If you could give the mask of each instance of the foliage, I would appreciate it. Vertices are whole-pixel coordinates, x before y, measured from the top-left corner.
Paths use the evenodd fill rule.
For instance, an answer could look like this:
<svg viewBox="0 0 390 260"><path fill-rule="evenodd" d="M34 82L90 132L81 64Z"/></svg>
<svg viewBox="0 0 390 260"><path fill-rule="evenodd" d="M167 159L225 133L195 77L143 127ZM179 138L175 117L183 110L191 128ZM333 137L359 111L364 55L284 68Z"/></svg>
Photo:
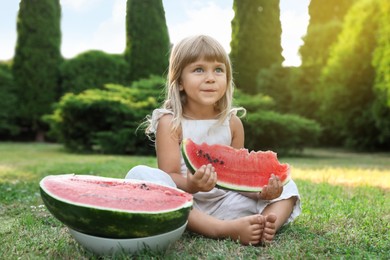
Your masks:
<svg viewBox="0 0 390 260"><path fill-rule="evenodd" d="M79 93L86 89L97 88L102 88L106 83L126 84L126 76L129 70L127 62L124 59L122 55L118 55L108 54L101 51L87 51L69 60L65 60L61 67L61 91L63 95L68 92Z"/></svg>
<svg viewBox="0 0 390 260"><path fill-rule="evenodd" d="M324 24L336 19L337 20L343 19L349 8L354 4L355 0L329 0L325 3L320 0L311 0L309 6L310 24Z"/></svg>
<svg viewBox="0 0 390 260"><path fill-rule="evenodd" d="M228 239L213 240L186 231L179 241L171 245L167 252L152 252L148 250L142 251L138 256L124 255L101 257L93 255L77 243L71 236L66 227L52 216L44 206L39 194L39 182L45 175L67 173L88 174L108 177L123 178L129 169L138 164L142 164L156 167L156 157L147 157L100 155L85 155L65 153L61 145L53 144L0 143L0 235L2 239L0 254L12 259L22 258L35 259L45 258L50 259L180 259L368 259L387 259L390 250L389 237L389 192L390 162L388 153L354 153L337 150L309 150L299 156L282 157L278 158L292 165L292 175L299 188L302 200L302 214L292 223L282 228L271 245L266 247L250 246L243 246L236 242ZM383 189L375 184L381 183Z"/></svg>
<svg viewBox="0 0 390 260"><path fill-rule="evenodd" d="M165 79L159 76L153 75L149 77L149 78L136 81L131 84L131 88L139 89L140 93L140 99L144 99L146 100L148 98L153 97L159 102L157 103L161 103L163 102L165 97L164 96L165 92L164 91L165 83L166 83Z"/></svg>
<svg viewBox="0 0 390 260"><path fill-rule="evenodd" d="M383 136L389 136L390 128L384 129L378 128L377 125L390 125L389 116L379 118L381 124L375 121L372 111L376 99L374 88L376 71L372 64L373 54L377 46L380 16L380 1L361 0L351 8L346 17L343 29L337 42L331 50L330 56L327 64L323 69L319 94L322 99L320 115L323 125L326 125L327 132L330 137L340 141L348 146L360 149L372 149L378 147L389 147L390 143L388 138L384 140ZM389 115L389 108L380 111L381 115Z"/></svg>
<svg viewBox="0 0 390 260"><path fill-rule="evenodd" d="M290 74L288 78L288 82L289 86L288 90L292 98L290 108L290 113L295 113L305 117L319 121L318 114L320 98L315 91L316 86L318 85L319 69L314 66L302 66L298 68L290 68ZM315 77L312 75L318 75Z"/></svg>
<svg viewBox="0 0 390 260"><path fill-rule="evenodd" d="M146 115L152 111L158 104L159 89L163 83L163 79L155 77L137 82L137 87L126 87L119 85L107 84L104 89L90 89L78 94L69 93L63 96L59 103L56 106L54 113L45 117L45 120L51 125L51 135L64 143L65 147L71 151L80 152L93 152L126 154L147 154L154 153L153 147L148 143L148 139L142 131L137 132L138 127Z"/></svg>
<svg viewBox="0 0 390 260"><path fill-rule="evenodd" d="M281 54L282 50L281 43L281 25L279 17L280 16L279 1L258 0L252 1L242 1L234 0L233 5L235 15L232 21L232 31L231 50L230 57L231 57L235 73L235 82L237 87L248 93L252 94L256 93L256 76L261 69L268 68L274 64L281 65L283 59Z"/></svg>
<svg viewBox="0 0 390 260"><path fill-rule="evenodd" d="M380 15L379 16L377 38L377 44L372 61L372 64L375 70L374 90L376 99L375 100L372 109L374 120L377 128L381 129L380 134L378 137L379 142L383 144L390 144L389 139L390 141L390 43L389 39L390 31L390 1L380 1L379 8Z"/></svg>
<svg viewBox="0 0 390 260"><path fill-rule="evenodd" d="M326 2L319 0L311 0L309 6L310 22L308 26L306 35L303 38L304 44L300 47L299 51L302 61L302 65L292 73L288 83L290 96L292 97L290 109L290 113L296 113L305 117L319 121L320 119L318 112L322 98L318 93L317 89L320 88L319 80L322 68L324 67L328 59L331 46L335 43L342 28L345 15L355 0L331 0ZM328 139L325 139L325 145L329 145ZM278 95L284 95L282 92Z"/></svg>
<svg viewBox="0 0 390 260"><path fill-rule="evenodd" d="M265 96L261 94L251 95L239 92L236 100L237 104L246 108L248 113L242 121L245 129L245 147L251 150L264 150L269 149L277 151L280 153L287 153L291 151L300 151L305 147L316 144L321 133L321 128L319 124L313 120L307 119L297 115L289 114L281 114L271 110L274 104L272 99L268 96Z"/></svg>
<svg viewBox="0 0 390 260"><path fill-rule="evenodd" d="M168 66L168 57L170 45L169 37L162 0L145 0L141 1L131 0L127 0L126 25L126 43L125 58L129 64L130 68L130 80L131 82L139 80L143 78L147 78L152 75L164 76L163 75Z"/></svg>
<svg viewBox="0 0 390 260"><path fill-rule="evenodd" d="M19 129L16 125L15 118L16 114L15 113L15 107L17 106L14 83L12 74L11 70L9 66L5 64L0 64L0 101L1 99L0 106L0 137L4 138L5 137L9 137L14 135L18 133Z"/></svg>
<svg viewBox="0 0 390 260"><path fill-rule="evenodd" d="M373 142L378 143L377 148L384 150L389 150L390 144L390 110L389 105L386 104L387 100L385 95L380 90L376 90L376 98L373 103L371 109L373 120L375 124L375 128L380 130L380 131Z"/></svg>
<svg viewBox="0 0 390 260"><path fill-rule="evenodd" d="M13 77L15 81L15 92L20 105L16 108L21 125L39 135L42 131L44 127L41 120L41 116L49 111L52 103L56 101L58 92L59 68L62 59L60 51L61 35L60 25L61 9L59 0L49 0L37 1L21 0L20 5L17 22L17 39L13 67Z"/></svg>
<svg viewBox="0 0 390 260"><path fill-rule="evenodd" d="M239 89L235 89L235 97L234 102L236 106L241 106L245 108L247 112L254 112L258 110L269 110L275 107L275 103L273 99L269 96L263 95L265 94L260 93L253 95L248 94Z"/></svg>
<svg viewBox="0 0 390 260"><path fill-rule="evenodd" d="M310 22L308 26L306 35L303 38L304 44L300 47L299 52L301 57L302 63L301 67L294 73L295 75L290 82L294 88L290 90L293 97L291 111L312 119L320 120L318 112L322 96L317 94L317 89L320 88L319 80L322 68L325 66L328 59L331 46L335 43L342 29L345 15L355 1L353 0L333 0L324 2L320 0L311 0L309 6Z"/></svg>
<svg viewBox="0 0 390 260"><path fill-rule="evenodd" d="M307 67L314 67L320 70L326 63L329 56L330 47L334 44L342 28L343 22L337 18L322 24L314 24L310 23L308 27L307 34L303 37L304 43L299 50L301 56L302 62L302 66Z"/></svg>
<svg viewBox="0 0 390 260"><path fill-rule="evenodd" d="M307 34L303 37L304 43L299 50L302 58L302 65L307 66L319 66L321 67L325 64L329 54L329 48L337 39L342 27L344 16L355 1L353 0L331 0L326 2L319 0L311 0L309 6L310 23L308 24Z"/></svg>
<svg viewBox="0 0 390 260"><path fill-rule="evenodd" d="M274 65L268 68L260 70L260 71L257 77L257 88L258 92L262 93L269 96L273 99L275 104L274 109L279 112L284 113L291 112L292 108L293 94L294 88L294 84L293 78L294 68L290 67L283 67L278 65Z"/></svg>
<svg viewBox="0 0 390 260"><path fill-rule="evenodd" d="M390 5L389 1L383 1L383 0L378 3L379 7L378 8L380 13L378 23L377 42L377 46L374 52L374 56L372 62L376 72L375 77L375 89L378 90L380 96L384 95L386 100L385 104L390 107L390 43L389 39L390 31Z"/></svg>
<svg viewBox="0 0 390 260"><path fill-rule="evenodd" d="M279 153L286 153L292 151L300 151L305 147L315 145L321 132L321 128L315 121L304 118L297 115L289 114L282 114L272 111L260 111L248 114L246 120L243 120L245 131L245 146L251 150L273 150Z"/></svg>

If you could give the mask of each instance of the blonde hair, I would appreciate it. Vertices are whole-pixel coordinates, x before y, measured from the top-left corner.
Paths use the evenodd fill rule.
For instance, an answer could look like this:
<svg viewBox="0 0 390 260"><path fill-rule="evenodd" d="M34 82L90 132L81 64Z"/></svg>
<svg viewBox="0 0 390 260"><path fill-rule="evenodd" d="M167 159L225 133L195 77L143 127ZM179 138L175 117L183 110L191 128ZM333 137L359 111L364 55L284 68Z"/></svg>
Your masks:
<svg viewBox="0 0 390 260"><path fill-rule="evenodd" d="M245 113L245 109L241 107L237 108L233 108L232 101L233 103L234 82L233 84L232 69L230 58L220 43L210 36L202 35L198 35L185 38L176 44L171 51L169 65L167 81L165 88L165 93L166 99L162 106L162 108L169 110L173 112L172 131L176 131L181 125L183 118L183 106L186 101L186 95L184 91L180 91L179 83L183 69L189 64L201 59L208 61L215 61L223 63L226 67L227 86L225 94L215 105L215 109L219 112L218 119L218 123L221 123L225 121L231 112L243 111L242 117ZM150 123L146 130L147 135L151 134Z"/></svg>

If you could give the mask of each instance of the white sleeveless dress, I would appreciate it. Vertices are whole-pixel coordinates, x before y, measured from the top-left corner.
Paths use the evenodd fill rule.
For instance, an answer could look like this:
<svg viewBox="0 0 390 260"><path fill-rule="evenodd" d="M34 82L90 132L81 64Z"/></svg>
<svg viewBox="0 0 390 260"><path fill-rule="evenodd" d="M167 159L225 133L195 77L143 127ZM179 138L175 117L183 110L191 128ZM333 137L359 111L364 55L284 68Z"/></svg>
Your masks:
<svg viewBox="0 0 390 260"><path fill-rule="evenodd" d="M236 192L215 188L208 192L200 192L193 194L194 198L194 207L210 215L220 219L234 219L245 216L261 213L268 204L295 196L297 200L292 213L286 224L290 222L298 216L301 212L301 203L298 188L292 179L289 183L284 186L283 191L280 197L270 201L260 200L256 201L241 194ZM194 120L184 119L182 122L182 130L183 138L191 138L194 142L199 143L205 142L209 144L219 144L230 145L232 138L229 122L229 117L222 125L218 125L216 120ZM176 186L167 173L157 169L144 166L132 168L125 178L133 178L147 180L170 186ZM152 129L156 131L159 119L166 114L172 114L171 111L163 109L155 109L152 115ZM181 159L181 175L186 176L187 172L187 168L182 157Z"/></svg>

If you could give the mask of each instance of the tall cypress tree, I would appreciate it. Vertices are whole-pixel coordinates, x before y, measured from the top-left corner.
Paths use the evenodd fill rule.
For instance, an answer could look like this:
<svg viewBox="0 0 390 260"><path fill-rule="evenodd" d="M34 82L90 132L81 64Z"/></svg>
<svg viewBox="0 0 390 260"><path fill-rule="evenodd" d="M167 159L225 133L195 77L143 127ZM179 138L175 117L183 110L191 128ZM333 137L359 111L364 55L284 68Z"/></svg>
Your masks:
<svg viewBox="0 0 390 260"><path fill-rule="evenodd" d="M346 15L344 24L337 40L330 50L330 54L325 67L321 70L321 84L318 90L321 97L321 121L325 127L327 137L354 148L365 149L383 148L388 150L390 146L390 108L386 107L383 93L377 93L379 84L385 84L386 69L380 67L379 59L385 61L383 48L390 38L385 33L384 27L389 21L388 8L384 10L388 4L388 0L358 0L350 9ZM389 68L387 62L387 74Z"/></svg>
<svg viewBox="0 0 390 260"><path fill-rule="evenodd" d="M279 1L259 0L246 1L234 0L233 7L235 14L232 23L231 57L235 73L235 82L237 87L248 93L256 93L256 79L258 74L261 69L269 68L273 65L281 65L283 61L281 42L281 27Z"/></svg>
<svg viewBox="0 0 390 260"><path fill-rule="evenodd" d="M43 138L43 125L41 120L41 116L46 113L50 112L51 106L56 99L58 91L59 71L59 66L62 59L60 50L61 38L60 22L61 16L61 9L59 0L21 0L20 2L17 23L17 40L14 59L13 70L17 98L19 103L18 112L20 124L34 134L38 140Z"/></svg>
<svg viewBox="0 0 390 260"><path fill-rule="evenodd" d="M317 93L317 89L320 88L319 83L320 74L322 69L326 64L331 46L336 42L338 36L341 32L345 15L355 0L331 0L327 1L317 0L311 0L308 8L310 19L306 34L303 39L304 43L299 50L302 62L297 79L297 83L294 92L295 100L293 106L295 107L295 111L304 116L321 120L320 116L318 112L320 104L323 98L322 95Z"/></svg>
<svg viewBox="0 0 390 260"><path fill-rule="evenodd" d="M162 0L127 0L126 27L126 44L125 57L129 64L130 68L130 81L133 81L148 77L151 75L163 75L167 68L169 60L168 60L170 44L169 37Z"/></svg>
<svg viewBox="0 0 390 260"><path fill-rule="evenodd" d="M316 66L320 68L324 66L329 55L329 50L331 46L336 40L342 28L344 17L347 12L355 0L330 0L326 1L318 0L311 0L309 7L310 22L308 28L306 36L304 38L304 45L300 48L300 52L302 59L302 66Z"/></svg>

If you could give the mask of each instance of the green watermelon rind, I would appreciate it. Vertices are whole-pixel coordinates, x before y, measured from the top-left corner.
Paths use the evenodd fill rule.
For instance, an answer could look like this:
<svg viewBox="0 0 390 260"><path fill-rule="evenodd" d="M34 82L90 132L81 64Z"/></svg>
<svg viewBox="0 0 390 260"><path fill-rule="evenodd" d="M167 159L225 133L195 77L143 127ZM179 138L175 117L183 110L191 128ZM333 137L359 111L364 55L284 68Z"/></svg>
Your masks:
<svg viewBox="0 0 390 260"><path fill-rule="evenodd" d="M130 212L121 210L107 209L87 205L75 204L55 196L46 191L42 186L43 179L40 184L40 189L41 197L43 201L50 213L64 224L70 228L83 233L99 237L124 239L125 238L136 238L152 236L162 234L179 228L187 222L189 213L192 207L192 201L187 203L181 208L170 211L148 212Z"/></svg>
<svg viewBox="0 0 390 260"><path fill-rule="evenodd" d="M185 148L188 141L188 139L184 139L182 142L181 146L181 150L183 157L185 163L189 171L193 174L196 172L196 168L191 162L188 158L188 156L187 152Z"/></svg>
<svg viewBox="0 0 390 260"><path fill-rule="evenodd" d="M223 189L234 191L254 192L262 192L263 188L264 187L252 187L239 185L234 185L230 183L227 183L219 181L216 186ZM291 179L290 175L289 177L285 179L282 183L283 186L287 184Z"/></svg>
<svg viewBox="0 0 390 260"><path fill-rule="evenodd" d="M223 181L217 181L216 187L224 189L233 191L252 192L261 192L263 189L263 187L244 186L242 185L235 185L231 183L221 182ZM181 147L181 151L183 159L189 171L193 174L195 173L197 169L191 162L188 155L186 148L187 144L191 142L190 139L185 138L182 142ZM287 177L282 183L283 186L287 184L291 179L291 176L289 172L290 168L289 166L288 169L288 175Z"/></svg>

